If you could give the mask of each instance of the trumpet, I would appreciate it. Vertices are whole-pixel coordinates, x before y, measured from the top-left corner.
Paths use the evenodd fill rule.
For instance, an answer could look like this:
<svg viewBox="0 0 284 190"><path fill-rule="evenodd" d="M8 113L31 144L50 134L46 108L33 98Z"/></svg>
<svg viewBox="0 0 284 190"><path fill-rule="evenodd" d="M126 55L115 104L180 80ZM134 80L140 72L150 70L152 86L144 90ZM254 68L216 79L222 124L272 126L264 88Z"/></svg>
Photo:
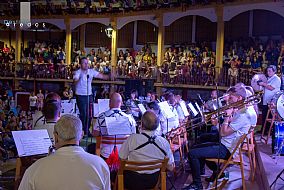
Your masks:
<svg viewBox="0 0 284 190"><path fill-rule="evenodd" d="M245 99L223 106L216 110L210 112L202 113L201 112L201 117L196 118L189 120L188 121L185 125L191 129L193 129L202 125L203 124L208 124L211 119L214 119L222 117L226 114L226 110L233 108L234 109L241 109L249 105L252 105L257 104L261 102L262 94L264 93L260 92L258 93L248 97ZM197 121L199 123L194 123Z"/></svg>

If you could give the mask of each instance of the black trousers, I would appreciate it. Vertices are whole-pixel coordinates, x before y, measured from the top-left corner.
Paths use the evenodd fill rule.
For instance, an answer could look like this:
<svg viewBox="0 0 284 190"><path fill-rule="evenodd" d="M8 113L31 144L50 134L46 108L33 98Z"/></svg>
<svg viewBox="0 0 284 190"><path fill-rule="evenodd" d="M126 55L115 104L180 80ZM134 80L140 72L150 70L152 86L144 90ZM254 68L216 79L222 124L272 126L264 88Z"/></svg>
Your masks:
<svg viewBox="0 0 284 190"><path fill-rule="evenodd" d="M154 188L158 181L160 175L160 171L158 171L152 174L142 174L132 171L124 171L124 185L126 189L133 190L139 190L150 189Z"/></svg>
<svg viewBox="0 0 284 190"><path fill-rule="evenodd" d="M76 95L76 100L77 104L80 114L80 116L79 117L82 123L83 130L85 134L90 133L89 130L92 117L91 114L92 116L93 95L85 96L80 95ZM88 104L88 97L89 99L89 110L87 110Z"/></svg>

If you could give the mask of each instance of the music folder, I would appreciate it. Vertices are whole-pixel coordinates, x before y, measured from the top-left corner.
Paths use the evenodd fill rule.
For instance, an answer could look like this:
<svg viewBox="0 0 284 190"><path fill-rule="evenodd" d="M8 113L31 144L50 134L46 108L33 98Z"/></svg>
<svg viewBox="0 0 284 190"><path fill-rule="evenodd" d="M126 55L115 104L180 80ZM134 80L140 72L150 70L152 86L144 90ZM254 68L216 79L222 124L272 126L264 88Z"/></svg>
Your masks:
<svg viewBox="0 0 284 190"><path fill-rule="evenodd" d="M187 109L186 105L184 101L182 101L178 104L180 104L182 110L185 117L189 116L189 113Z"/></svg>
<svg viewBox="0 0 284 190"><path fill-rule="evenodd" d="M135 129L133 129L131 125L128 117L126 116L122 116L120 117L105 117L106 128L108 136L109 135L126 135L130 134L135 133Z"/></svg>
<svg viewBox="0 0 284 190"><path fill-rule="evenodd" d="M49 149L52 144L51 140L46 129L42 129L44 130L30 130L16 131L12 131L12 134L15 142L19 157L31 156L36 155L47 154L49 153Z"/></svg>
<svg viewBox="0 0 284 190"><path fill-rule="evenodd" d="M189 103L188 105L194 116L194 117L198 115L198 112L195 108L192 103Z"/></svg>
<svg viewBox="0 0 284 190"><path fill-rule="evenodd" d="M143 114L147 111L146 110L143 104L138 104L138 108L139 108L142 114Z"/></svg>
<svg viewBox="0 0 284 190"><path fill-rule="evenodd" d="M159 106L162 114L166 119L169 119L175 117L175 115L172 111L167 101L162 102L158 103Z"/></svg>

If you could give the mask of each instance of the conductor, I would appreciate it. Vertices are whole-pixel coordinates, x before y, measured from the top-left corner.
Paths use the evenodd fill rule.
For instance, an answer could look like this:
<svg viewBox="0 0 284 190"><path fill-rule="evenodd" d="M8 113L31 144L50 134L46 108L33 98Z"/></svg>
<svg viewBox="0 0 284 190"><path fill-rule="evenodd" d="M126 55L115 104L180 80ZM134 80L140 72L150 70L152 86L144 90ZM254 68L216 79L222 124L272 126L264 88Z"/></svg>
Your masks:
<svg viewBox="0 0 284 190"><path fill-rule="evenodd" d="M88 130L89 130L90 122L90 114L89 110L87 110L88 106L87 106L89 101L89 105L92 105L93 101L92 88L92 82L93 78L97 78L105 80L109 80L109 76L101 73L93 69L89 69L88 61L86 57L82 57L80 61L80 69L74 72L73 79L74 79L76 99L80 114L80 119L82 122L83 130L85 134L90 134ZM90 109L93 106L89 106Z"/></svg>

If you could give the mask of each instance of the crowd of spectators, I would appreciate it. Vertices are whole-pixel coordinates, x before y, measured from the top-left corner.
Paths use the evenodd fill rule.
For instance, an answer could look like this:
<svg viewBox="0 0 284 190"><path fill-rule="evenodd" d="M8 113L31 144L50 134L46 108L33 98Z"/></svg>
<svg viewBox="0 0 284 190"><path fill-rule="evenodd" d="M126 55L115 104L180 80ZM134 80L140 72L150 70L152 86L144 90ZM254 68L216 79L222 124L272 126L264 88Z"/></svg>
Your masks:
<svg viewBox="0 0 284 190"><path fill-rule="evenodd" d="M136 51L131 49L119 50L117 60L118 58L115 77L119 79L131 78L142 79L156 79L159 74L161 77L161 82L166 83L173 83L199 85L214 85L216 71L215 62L215 54L214 47L209 43L203 43L170 46L166 48L163 61L161 67L157 67L157 57L150 45L146 44L140 50ZM0 52L0 68L5 72L0 73L1 76L13 76L16 70L16 77L54 78L71 79L73 71L79 69L79 62L81 57L86 57L89 61L90 67L105 74L110 74L112 69L110 62L111 55L110 48L106 47L95 49L91 49L87 51L81 50L75 48L72 52L72 62L70 65L66 64L65 59L64 42L60 43L37 42L28 44L30 45L22 53L21 64L15 64L15 49L6 45ZM231 86L238 82L248 83L254 74L263 72L270 64L277 66L281 71L284 60L284 43L280 40L268 40L264 42L256 38L243 40L227 41L224 49L223 66L218 83Z"/></svg>
<svg viewBox="0 0 284 190"><path fill-rule="evenodd" d="M265 43L259 39L250 39L234 41L229 41L225 43L225 47L223 61L223 68L221 71L221 78L217 82L223 82L223 84L231 86L239 82L243 82L247 84L255 73L263 73L266 68L271 64L277 66L279 72L282 70L284 50L284 44L282 40L269 40ZM196 44L188 46L171 47L166 49L166 52L164 57L164 61L160 70L162 78L162 82L167 83L178 83L208 85L214 84L215 72L216 71L215 64L215 53L208 44L203 43L201 44Z"/></svg>
<svg viewBox="0 0 284 190"><path fill-rule="evenodd" d="M107 0L105 1L83 0L39 0L35 2L31 2L31 11L32 15L38 15L55 14L59 15L66 14L92 14L110 12L135 11L154 9L174 7L182 7L198 5L205 5L213 3L224 3L224 1L222 0L213 1L209 0L192 0L188 1L180 0L157 0L159 1L151 0L125 0L111 1ZM4 3L0 3L0 14L9 16L14 15L18 15L20 7L18 1L11 1Z"/></svg>

